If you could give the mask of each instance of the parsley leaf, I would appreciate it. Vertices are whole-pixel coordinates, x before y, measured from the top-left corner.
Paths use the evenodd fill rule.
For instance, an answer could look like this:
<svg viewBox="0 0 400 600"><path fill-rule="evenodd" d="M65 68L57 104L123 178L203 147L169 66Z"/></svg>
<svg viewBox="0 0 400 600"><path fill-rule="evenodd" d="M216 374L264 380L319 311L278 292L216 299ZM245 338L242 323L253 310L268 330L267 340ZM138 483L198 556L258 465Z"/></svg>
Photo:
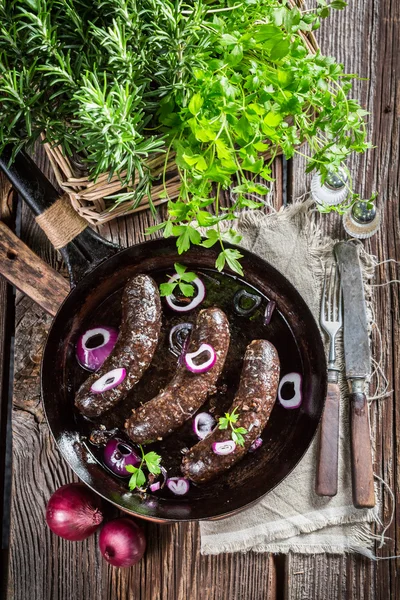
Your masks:
<svg viewBox="0 0 400 600"><path fill-rule="evenodd" d="M240 446L244 446L245 440L243 436L249 432L243 427L233 427L237 422L239 418L239 414L237 412L237 407L230 413L225 413L225 416L219 418L218 425L219 429L224 430L230 428L231 430L231 437L234 442Z"/></svg>
<svg viewBox="0 0 400 600"><path fill-rule="evenodd" d="M191 297L195 294L195 289L193 285L189 285L198 277L195 273L188 271L186 266L179 263L175 263L174 265L177 277L171 282L163 283L160 284L160 297L169 296L174 293L174 291L177 286L185 297Z"/></svg>
<svg viewBox="0 0 400 600"><path fill-rule="evenodd" d="M142 446L140 446L142 457L140 465L136 467L132 465L128 465L125 467L128 472L132 474L128 484L131 491L144 486L146 482L146 476L143 470L143 466L144 464L149 472L155 475L159 474L161 471L160 464L161 460L161 456L155 452L151 451L145 454Z"/></svg>

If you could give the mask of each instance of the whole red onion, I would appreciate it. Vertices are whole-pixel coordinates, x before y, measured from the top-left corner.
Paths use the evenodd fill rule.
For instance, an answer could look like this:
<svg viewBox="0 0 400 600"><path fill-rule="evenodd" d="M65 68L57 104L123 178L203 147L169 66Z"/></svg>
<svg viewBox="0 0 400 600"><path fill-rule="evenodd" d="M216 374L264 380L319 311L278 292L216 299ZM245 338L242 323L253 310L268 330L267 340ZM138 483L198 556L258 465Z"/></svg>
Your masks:
<svg viewBox="0 0 400 600"><path fill-rule="evenodd" d="M129 518L124 517L113 520L105 524L100 532L99 541L100 551L107 562L116 567L129 567L140 561L144 554L146 546L146 540L142 529L136 522Z"/></svg>
<svg viewBox="0 0 400 600"><path fill-rule="evenodd" d="M85 485L78 483L64 485L60 488L51 496L46 509L46 522L53 533L65 539L72 541L80 541L85 539L91 535L99 526L103 519L100 498L90 491Z"/></svg>

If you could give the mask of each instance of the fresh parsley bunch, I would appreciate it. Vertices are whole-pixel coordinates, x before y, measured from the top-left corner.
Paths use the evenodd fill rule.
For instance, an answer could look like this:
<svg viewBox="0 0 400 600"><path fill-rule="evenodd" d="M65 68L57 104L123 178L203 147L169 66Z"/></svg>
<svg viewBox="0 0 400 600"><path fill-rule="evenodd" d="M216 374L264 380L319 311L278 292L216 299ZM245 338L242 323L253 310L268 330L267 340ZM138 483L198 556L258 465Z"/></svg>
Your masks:
<svg viewBox="0 0 400 600"><path fill-rule="evenodd" d="M349 96L352 79L333 58L309 52L304 34L318 28L331 9L343 9L344 0L315 0L316 8L300 10L292 0L77 0L0 0L0 151L11 142L16 152L44 135L49 144L61 145L63 152L83 165L94 180L102 173L117 174L127 191L113 198L116 203L130 201L135 207L146 194L151 202L152 166L165 153L165 166L160 176L165 183L172 157L182 178L178 200L168 202L168 219L148 231L163 230L164 237L175 236L180 254L192 245L221 246L216 266L221 270L226 265L241 274L240 251L225 247L226 242L239 243L241 237L231 228L220 225L234 219L239 210L260 208L272 177L272 162L279 151L289 158L301 152L300 144L307 141L312 151L308 169L318 169L324 179L328 171L340 167L352 152L362 152L371 147L366 138L365 111ZM220 193L230 187L235 200L230 208L220 207ZM199 228L206 229L206 240L200 236Z"/></svg>

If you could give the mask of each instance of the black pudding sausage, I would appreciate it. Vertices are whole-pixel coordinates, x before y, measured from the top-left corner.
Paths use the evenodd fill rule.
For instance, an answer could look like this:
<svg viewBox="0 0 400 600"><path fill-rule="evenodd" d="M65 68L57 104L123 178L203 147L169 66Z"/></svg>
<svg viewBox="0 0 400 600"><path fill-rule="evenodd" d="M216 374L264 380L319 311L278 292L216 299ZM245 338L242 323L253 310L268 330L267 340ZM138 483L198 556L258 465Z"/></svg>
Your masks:
<svg viewBox="0 0 400 600"><path fill-rule="evenodd" d="M140 444L144 444L159 440L170 434L185 423L202 405L210 394L215 393L216 389L215 385L222 371L228 350L230 339L229 322L223 311L217 308L208 308L200 311L189 342L188 352L195 352L203 342L212 346L216 353L216 361L212 368L206 372L197 374L188 371L184 364L179 365L173 378L166 388L155 397L133 412L131 416L125 423L126 432L133 442Z"/></svg>
<svg viewBox="0 0 400 600"><path fill-rule="evenodd" d="M205 483L233 466L247 453L251 445L261 434L269 418L276 399L279 380L280 366L278 354L274 346L266 340L254 340L247 346L238 390L233 403L229 410L230 414L235 408L239 417L234 427L244 427L248 433L244 434L244 446L236 445L235 449L229 454L224 455L215 453L212 444L231 440L231 429L220 430L217 425L210 434L190 449L183 459L181 469L184 475L195 483Z"/></svg>
<svg viewBox="0 0 400 600"><path fill-rule="evenodd" d="M118 340L112 352L97 372L88 377L76 394L75 405L82 414L89 418L98 417L115 406L119 401L123 399L138 381L149 366L151 362L158 343L161 326L161 304L157 285L151 277L143 273L130 279L124 289L122 299L122 318ZM90 388L103 377L106 384L115 376L114 369L125 369L126 374L124 379L116 386L101 392L95 392Z"/></svg>

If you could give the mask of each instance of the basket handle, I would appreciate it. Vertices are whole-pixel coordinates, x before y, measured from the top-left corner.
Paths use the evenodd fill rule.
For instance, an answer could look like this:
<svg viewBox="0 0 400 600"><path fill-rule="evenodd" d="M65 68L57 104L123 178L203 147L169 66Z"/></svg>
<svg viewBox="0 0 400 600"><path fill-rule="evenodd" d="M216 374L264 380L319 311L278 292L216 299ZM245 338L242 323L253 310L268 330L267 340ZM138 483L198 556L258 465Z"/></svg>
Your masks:
<svg viewBox="0 0 400 600"><path fill-rule="evenodd" d="M95 266L118 251L119 247L107 241L90 228L87 223L73 208L65 196L60 196L55 188L39 169L31 158L21 151L16 155L15 160L11 163L12 151L12 146L7 146L0 157L0 168L9 179L13 186L35 214L36 221L44 231L56 249L60 250L69 272L72 287Z"/></svg>

